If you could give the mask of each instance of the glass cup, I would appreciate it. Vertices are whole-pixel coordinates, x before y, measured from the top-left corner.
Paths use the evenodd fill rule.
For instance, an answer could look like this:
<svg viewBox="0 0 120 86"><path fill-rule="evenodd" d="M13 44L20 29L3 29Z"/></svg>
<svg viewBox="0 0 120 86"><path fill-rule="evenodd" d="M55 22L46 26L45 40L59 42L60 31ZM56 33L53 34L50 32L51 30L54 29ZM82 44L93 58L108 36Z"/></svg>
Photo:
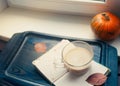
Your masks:
<svg viewBox="0 0 120 86"><path fill-rule="evenodd" d="M81 75L85 73L86 73L89 68L94 56L93 48L91 47L92 46L87 43L88 42L81 41L73 41L71 42L65 46L62 52L62 60L65 66L69 71L71 73L77 74L78 76L78 74Z"/></svg>

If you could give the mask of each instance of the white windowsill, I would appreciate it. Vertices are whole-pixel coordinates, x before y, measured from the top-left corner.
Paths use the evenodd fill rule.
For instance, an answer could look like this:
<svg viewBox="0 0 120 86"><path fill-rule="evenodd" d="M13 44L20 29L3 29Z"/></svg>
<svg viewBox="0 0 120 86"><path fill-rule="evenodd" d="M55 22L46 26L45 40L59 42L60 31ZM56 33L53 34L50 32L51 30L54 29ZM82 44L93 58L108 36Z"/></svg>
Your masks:
<svg viewBox="0 0 120 86"><path fill-rule="evenodd" d="M90 28L90 23L91 17L77 16L68 15L60 14L51 13L43 12L34 11L22 9L14 8L8 8L0 14L0 27L2 28L0 32L0 34L6 36L10 37L16 32L26 31L29 30L38 31L40 32L53 34L60 35L64 35L76 37L81 37L90 39L94 39L94 37L93 33Z"/></svg>
<svg viewBox="0 0 120 86"><path fill-rule="evenodd" d="M96 39L93 32L91 31L90 22L92 18L93 17L77 16L69 15L59 14L36 11L27 10L23 9L13 8L10 7L3 11L0 15L0 26L1 30L0 31L0 35L5 36L10 38L14 33L26 31L35 31L45 33L56 35L65 36L81 38L90 39ZM120 48L119 44L120 40L120 36L119 38L115 40L111 43L110 44L114 46L118 49L118 53L120 57Z"/></svg>

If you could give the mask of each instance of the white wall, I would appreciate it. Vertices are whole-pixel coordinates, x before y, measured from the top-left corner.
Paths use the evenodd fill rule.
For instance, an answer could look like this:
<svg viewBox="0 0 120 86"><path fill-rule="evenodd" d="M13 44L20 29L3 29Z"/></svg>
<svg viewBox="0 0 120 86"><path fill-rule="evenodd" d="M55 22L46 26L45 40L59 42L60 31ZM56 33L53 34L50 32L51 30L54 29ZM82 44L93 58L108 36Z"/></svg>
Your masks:
<svg viewBox="0 0 120 86"><path fill-rule="evenodd" d="M6 7L7 9L7 0L0 0L0 12L4 10Z"/></svg>

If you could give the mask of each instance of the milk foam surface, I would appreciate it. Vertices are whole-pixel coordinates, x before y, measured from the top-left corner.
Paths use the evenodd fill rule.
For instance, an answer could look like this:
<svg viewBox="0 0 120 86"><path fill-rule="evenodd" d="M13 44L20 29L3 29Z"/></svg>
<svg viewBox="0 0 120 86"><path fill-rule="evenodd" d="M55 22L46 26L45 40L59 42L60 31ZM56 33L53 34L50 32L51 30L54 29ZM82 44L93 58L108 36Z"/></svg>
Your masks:
<svg viewBox="0 0 120 86"><path fill-rule="evenodd" d="M90 51L84 48L80 47L77 47L72 49L68 52L67 52L64 58L65 61L69 64L76 66L81 66L89 62L90 60L91 62L92 56L92 55Z"/></svg>

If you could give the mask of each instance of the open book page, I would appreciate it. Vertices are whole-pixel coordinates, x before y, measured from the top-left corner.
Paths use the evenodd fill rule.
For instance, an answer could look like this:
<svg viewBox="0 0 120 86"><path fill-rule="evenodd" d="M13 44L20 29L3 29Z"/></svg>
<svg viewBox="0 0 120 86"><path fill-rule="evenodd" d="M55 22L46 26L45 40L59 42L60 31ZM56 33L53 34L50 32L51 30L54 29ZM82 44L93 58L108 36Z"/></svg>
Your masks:
<svg viewBox="0 0 120 86"><path fill-rule="evenodd" d="M100 73L104 74L110 70L106 67L94 61L93 60L90 68L87 72L87 73L82 76L78 76L70 73L69 72L65 74L65 75L55 82L53 83L57 86L94 86L90 84L86 81L89 76L95 73Z"/></svg>
<svg viewBox="0 0 120 86"><path fill-rule="evenodd" d="M62 60L62 54L61 56L62 50L69 42L68 40L63 40L57 44L51 49L43 55L37 59L32 62L33 64L34 65L35 65L38 70L44 75L45 75L45 76L49 81L53 82L60 78L62 76L67 72L68 72L66 68L64 67L64 63L63 65L61 58Z"/></svg>
<svg viewBox="0 0 120 86"><path fill-rule="evenodd" d="M68 40L63 40L57 44L51 49L43 55L39 57L37 58L39 59L37 59L32 62L39 71L50 81L57 86L94 86L90 84L85 80L90 76L90 75L95 73L99 73L106 74L104 73L108 72L109 69L106 67L94 61L92 61L92 63L90 67L90 68L87 73L82 76L77 76L70 73L68 71L64 66L64 64L62 62L62 54L61 56L62 50L69 42Z"/></svg>

